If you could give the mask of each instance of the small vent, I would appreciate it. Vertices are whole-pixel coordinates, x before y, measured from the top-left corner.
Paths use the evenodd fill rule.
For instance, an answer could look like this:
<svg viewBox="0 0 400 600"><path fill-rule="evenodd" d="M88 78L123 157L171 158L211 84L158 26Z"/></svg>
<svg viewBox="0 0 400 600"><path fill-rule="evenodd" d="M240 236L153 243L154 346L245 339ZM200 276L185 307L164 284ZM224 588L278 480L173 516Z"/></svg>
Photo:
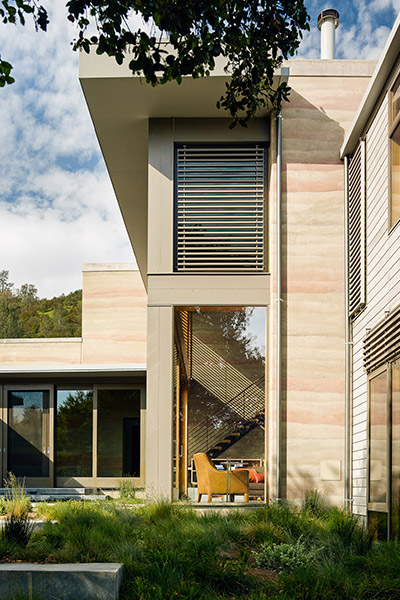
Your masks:
<svg viewBox="0 0 400 600"><path fill-rule="evenodd" d="M176 153L176 186L175 203L176 219L175 271L199 272L260 271L265 269L265 220L264 197L265 165L265 148L257 145L195 147L189 146L178 147Z"/></svg>
<svg viewBox="0 0 400 600"><path fill-rule="evenodd" d="M366 299L366 279L365 275L366 267L366 232L365 209L366 198L365 197L365 170L366 166L365 155L365 140L361 140L357 148L349 162L348 177L348 222L349 258L348 273L349 283L348 287L349 291L349 315L354 318L365 305Z"/></svg>
<svg viewBox="0 0 400 600"><path fill-rule="evenodd" d="M364 365L367 371L370 372L398 356L400 353L400 306L399 306L381 322L368 333L365 339L363 356L364 360Z"/></svg>

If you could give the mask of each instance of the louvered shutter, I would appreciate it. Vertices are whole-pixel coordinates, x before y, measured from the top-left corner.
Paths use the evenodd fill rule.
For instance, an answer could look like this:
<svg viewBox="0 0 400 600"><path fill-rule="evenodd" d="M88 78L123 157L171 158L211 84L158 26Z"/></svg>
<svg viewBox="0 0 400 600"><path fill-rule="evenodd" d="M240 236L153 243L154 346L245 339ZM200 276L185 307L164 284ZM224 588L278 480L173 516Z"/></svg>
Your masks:
<svg viewBox="0 0 400 600"><path fill-rule="evenodd" d="M223 146L185 146L176 148L175 219L175 271L199 272L248 271L261 271L265 269L265 218L264 195L265 171L265 148L259 145Z"/></svg>
<svg viewBox="0 0 400 600"><path fill-rule="evenodd" d="M366 266L366 232L365 209L366 204L365 191L365 171L366 167L365 154L365 140L361 140L349 162L348 177L348 237L349 243L348 254L349 258L348 271L349 309L349 315L354 318L365 305L366 299L366 280L365 276Z"/></svg>
<svg viewBox="0 0 400 600"><path fill-rule="evenodd" d="M363 354L364 364L367 372L371 372L380 366L392 360L400 355L400 306L399 306L391 312L386 314L385 318L372 329L368 333L364 341L364 350Z"/></svg>

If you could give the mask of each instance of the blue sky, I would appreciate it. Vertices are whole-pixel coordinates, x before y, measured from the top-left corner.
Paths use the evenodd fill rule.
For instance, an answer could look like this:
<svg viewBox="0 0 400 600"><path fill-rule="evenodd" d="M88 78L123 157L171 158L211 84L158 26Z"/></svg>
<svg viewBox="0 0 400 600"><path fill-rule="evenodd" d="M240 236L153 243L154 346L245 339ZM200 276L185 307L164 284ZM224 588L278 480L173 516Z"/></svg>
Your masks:
<svg viewBox="0 0 400 600"><path fill-rule="evenodd" d="M0 25L1 36L0 45L2 58L13 63L16 83L0 90L0 243L1 269L9 269L11 279L17 287L24 283L34 283L44 298L81 287L81 264L88 262L133 262L134 258L111 185L109 181L78 80L77 54L72 51L70 43L76 31L67 20L63 3L52 3L50 10L50 25L47 33L36 32L29 22L25 28ZM379 0L354 2L341 0L329 4L315 0L305 2L311 17L310 32L305 33L298 56L302 58L319 58L319 34L316 23L320 10L332 7L340 12L340 23L337 33L337 58L355 58L378 59L400 8L400 0Z"/></svg>

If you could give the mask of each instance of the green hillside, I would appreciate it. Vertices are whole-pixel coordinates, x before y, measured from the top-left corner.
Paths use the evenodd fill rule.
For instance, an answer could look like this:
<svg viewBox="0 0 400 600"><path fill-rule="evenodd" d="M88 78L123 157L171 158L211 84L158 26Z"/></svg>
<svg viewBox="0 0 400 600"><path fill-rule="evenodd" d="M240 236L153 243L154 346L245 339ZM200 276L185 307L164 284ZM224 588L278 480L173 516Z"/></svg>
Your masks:
<svg viewBox="0 0 400 600"><path fill-rule="evenodd" d="M13 283L9 281L9 274L8 270L1 270L0 275L0 338L71 337L81 337L82 305L82 290L77 290L66 295L62 295L49 299L40 299L37 295L37 288L32 284L23 284L19 289L15 289Z"/></svg>

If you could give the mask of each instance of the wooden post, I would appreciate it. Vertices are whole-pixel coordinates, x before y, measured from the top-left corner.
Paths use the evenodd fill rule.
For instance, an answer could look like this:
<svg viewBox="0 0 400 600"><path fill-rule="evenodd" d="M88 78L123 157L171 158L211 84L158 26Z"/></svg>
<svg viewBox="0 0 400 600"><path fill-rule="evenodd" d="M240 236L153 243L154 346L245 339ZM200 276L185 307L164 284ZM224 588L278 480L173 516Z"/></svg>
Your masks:
<svg viewBox="0 0 400 600"><path fill-rule="evenodd" d="M181 389L181 400L180 423L180 450L182 450L180 458L180 465L179 474L180 472L179 488L180 494L187 495L188 487L187 479L188 467L188 386L186 383Z"/></svg>

